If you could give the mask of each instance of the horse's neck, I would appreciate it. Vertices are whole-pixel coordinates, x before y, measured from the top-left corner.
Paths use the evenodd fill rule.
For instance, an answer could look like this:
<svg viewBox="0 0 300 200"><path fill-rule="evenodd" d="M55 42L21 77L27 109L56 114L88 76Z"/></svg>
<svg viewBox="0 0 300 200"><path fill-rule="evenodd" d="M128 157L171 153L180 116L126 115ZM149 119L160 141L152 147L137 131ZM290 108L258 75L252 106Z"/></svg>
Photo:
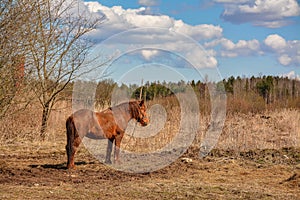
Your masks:
<svg viewBox="0 0 300 200"><path fill-rule="evenodd" d="M116 122L117 122L118 126L125 131L125 129L126 129L129 122L132 118L131 113L123 109L117 108L116 109L112 109L113 114Z"/></svg>

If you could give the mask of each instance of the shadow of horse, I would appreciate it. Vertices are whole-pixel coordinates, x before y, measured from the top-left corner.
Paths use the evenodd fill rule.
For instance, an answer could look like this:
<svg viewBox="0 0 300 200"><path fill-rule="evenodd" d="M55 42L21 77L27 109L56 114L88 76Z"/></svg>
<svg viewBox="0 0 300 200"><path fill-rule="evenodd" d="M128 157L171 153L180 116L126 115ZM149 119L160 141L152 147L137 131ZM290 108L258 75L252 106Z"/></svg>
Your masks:
<svg viewBox="0 0 300 200"><path fill-rule="evenodd" d="M38 168L49 169L64 170L68 169L66 165L66 162L62 162L64 163L56 164L50 164L36 165L38 164L29 165L30 168ZM86 165L95 164L95 162L90 162L81 161L74 163L79 166L82 165Z"/></svg>

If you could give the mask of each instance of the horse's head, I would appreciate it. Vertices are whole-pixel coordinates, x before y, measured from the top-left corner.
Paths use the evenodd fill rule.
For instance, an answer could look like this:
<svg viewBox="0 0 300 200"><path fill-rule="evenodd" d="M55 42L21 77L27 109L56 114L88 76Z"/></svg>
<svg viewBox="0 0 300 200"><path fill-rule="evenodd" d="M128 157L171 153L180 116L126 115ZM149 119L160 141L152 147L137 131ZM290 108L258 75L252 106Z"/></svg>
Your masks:
<svg viewBox="0 0 300 200"><path fill-rule="evenodd" d="M146 110L146 106L144 100L139 101L136 103L138 103L139 111L137 116L135 117L138 122L143 126L144 126L148 125L150 121L147 115Z"/></svg>

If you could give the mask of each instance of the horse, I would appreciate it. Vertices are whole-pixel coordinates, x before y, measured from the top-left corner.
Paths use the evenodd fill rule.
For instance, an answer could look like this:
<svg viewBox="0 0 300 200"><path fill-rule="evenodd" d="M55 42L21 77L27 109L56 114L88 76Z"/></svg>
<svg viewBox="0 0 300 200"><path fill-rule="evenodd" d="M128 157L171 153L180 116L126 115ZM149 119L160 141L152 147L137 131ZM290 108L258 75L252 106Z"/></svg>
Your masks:
<svg viewBox="0 0 300 200"><path fill-rule="evenodd" d="M109 107L109 108L100 112L95 112L91 110L86 109L82 109L75 112L67 118L66 123L66 127L67 143L66 147L67 159L67 168L70 169L75 168L74 160L74 156L84 136L93 139L108 139L107 149L105 163L111 164L111 155L113 143L115 141L114 158L115 163L119 163L119 157L120 145L129 121L134 118L141 126L145 126L149 123L149 119L146 112L146 106L143 100L139 101L137 100L133 100L128 102L122 103L113 107Z"/></svg>

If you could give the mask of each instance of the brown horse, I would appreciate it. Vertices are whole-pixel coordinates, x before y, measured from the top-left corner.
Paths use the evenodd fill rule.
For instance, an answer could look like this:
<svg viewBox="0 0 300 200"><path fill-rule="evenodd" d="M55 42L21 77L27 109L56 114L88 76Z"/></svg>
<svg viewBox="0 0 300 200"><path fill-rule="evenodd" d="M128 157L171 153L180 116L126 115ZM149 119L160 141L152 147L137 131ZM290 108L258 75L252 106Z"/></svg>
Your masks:
<svg viewBox="0 0 300 200"><path fill-rule="evenodd" d="M115 162L119 162L119 154L121 141L124 135L127 126L129 121L133 119L137 120L142 126L146 126L149 122L146 112L146 107L144 101L131 101L117 105L118 106L111 107L101 112L94 112L90 110L85 109L79 110L69 116L66 122L67 136L67 141L66 150L68 159L67 164L67 168L75 168L74 160L74 156L84 136L93 139L108 139L108 143L106 156L105 163L111 164L111 155L113 142L115 141L115 147L114 156Z"/></svg>

